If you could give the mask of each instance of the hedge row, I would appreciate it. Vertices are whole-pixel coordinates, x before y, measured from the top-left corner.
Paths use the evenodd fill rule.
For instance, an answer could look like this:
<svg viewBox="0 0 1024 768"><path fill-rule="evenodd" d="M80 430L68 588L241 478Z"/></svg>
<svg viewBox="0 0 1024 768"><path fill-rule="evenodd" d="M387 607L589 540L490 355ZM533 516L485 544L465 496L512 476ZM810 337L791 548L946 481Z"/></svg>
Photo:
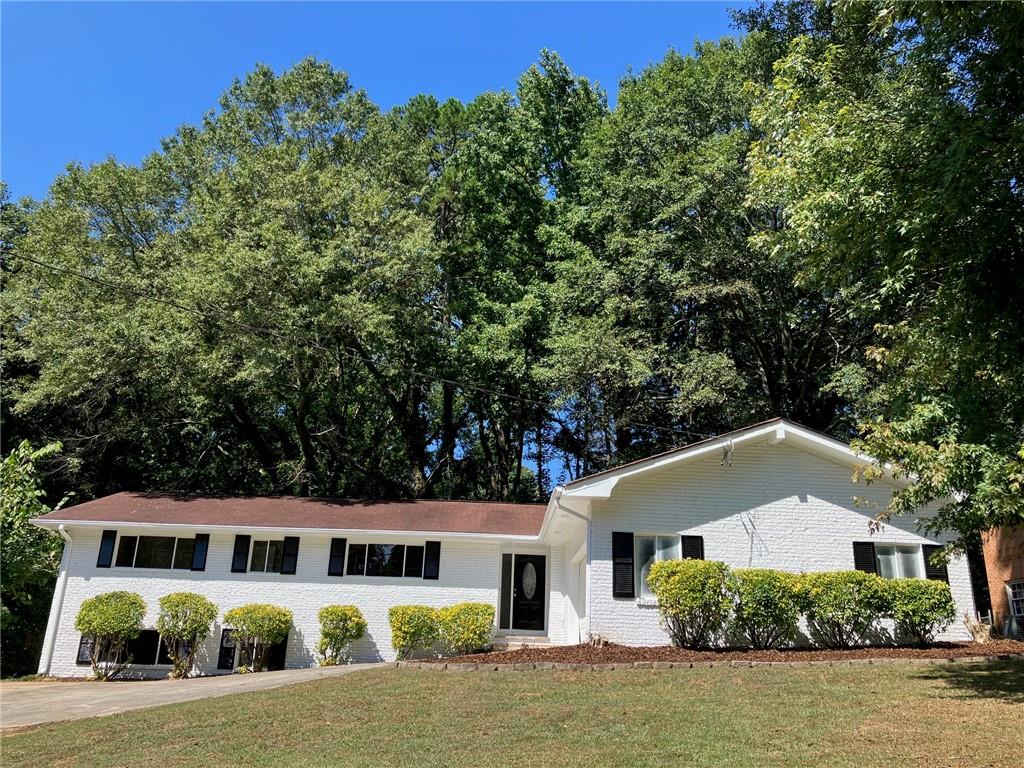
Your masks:
<svg viewBox="0 0 1024 768"><path fill-rule="evenodd" d="M394 606L388 611L392 635L392 644L399 658L406 659L416 650L431 650L439 641L448 654L461 655L485 649L490 643L494 629L495 610L491 604L466 602L438 609L421 605Z"/></svg>
<svg viewBox="0 0 1024 768"><path fill-rule="evenodd" d="M953 621L957 612L947 582L919 579L886 579L860 571L824 572L798 575L769 569L732 569L720 562L696 560L673 560L654 563L647 581L656 597L664 625L678 647L701 648L727 643L762 649L789 645L798 635L800 617L804 616L812 641L825 648L842 648L891 641L927 644ZM890 639L878 623L883 619L894 620L896 636Z"/></svg>

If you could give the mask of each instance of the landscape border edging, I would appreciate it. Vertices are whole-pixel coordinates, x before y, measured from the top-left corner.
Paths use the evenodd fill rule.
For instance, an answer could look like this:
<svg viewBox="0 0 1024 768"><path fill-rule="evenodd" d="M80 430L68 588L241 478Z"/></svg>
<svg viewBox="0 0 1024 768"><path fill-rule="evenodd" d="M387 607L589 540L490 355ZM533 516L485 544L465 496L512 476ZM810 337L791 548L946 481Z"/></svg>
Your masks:
<svg viewBox="0 0 1024 768"><path fill-rule="evenodd" d="M946 658L913 657L897 658L890 657L795 661L748 661L738 660L708 661L656 661L585 663L551 662L519 662L506 664L491 662L447 662L403 661L393 662L396 668L434 671L483 672L516 672L542 670L565 671L608 671L625 669L650 670L725 667L767 667L780 668L851 666L898 664L922 665L979 663L1019 659L1024 659L1024 653L1003 653L986 655Z"/></svg>

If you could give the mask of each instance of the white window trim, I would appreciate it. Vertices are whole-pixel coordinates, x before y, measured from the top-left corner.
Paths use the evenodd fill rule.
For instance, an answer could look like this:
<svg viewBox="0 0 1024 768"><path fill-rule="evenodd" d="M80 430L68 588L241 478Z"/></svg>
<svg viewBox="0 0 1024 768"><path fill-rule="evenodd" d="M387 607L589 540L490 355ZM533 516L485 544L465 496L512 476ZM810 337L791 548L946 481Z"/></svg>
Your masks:
<svg viewBox="0 0 1024 768"><path fill-rule="evenodd" d="M426 548L426 542L418 543L406 543L402 542L390 544L377 541L357 542L347 542L345 549L345 555L343 569L343 575L348 576L375 579L408 579L423 578L423 570L425 566ZM403 554L401 574L396 576L388 576L368 575L369 546L403 546ZM424 550L421 560L420 576L406 576L406 561L410 547L419 547ZM363 568L360 574L350 574L348 570L348 562L353 544L364 546Z"/></svg>
<svg viewBox="0 0 1024 768"><path fill-rule="evenodd" d="M280 542L282 550L282 561L283 559L283 548L284 544L283 539L253 539L250 543L250 547L248 559L248 572L253 573L262 573L279 574L279 571L268 571L267 568L269 561L270 544L273 542ZM254 570L252 567L252 556L254 552L254 548L257 543L266 543L267 547L264 555L263 570Z"/></svg>
<svg viewBox="0 0 1024 768"><path fill-rule="evenodd" d="M876 574L882 578L926 578L927 570L927 564L924 560L923 547L921 544L909 543L887 542L875 542ZM898 554L900 548L908 549L912 548L916 550L917 557L920 570L919 575L913 576L906 576L902 570L902 562L898 556L894 557L894 561L896 570L896 575L892 577L886 577L882 576L878 567L878 550L881 548L892 548L894 556Z"/></svg>

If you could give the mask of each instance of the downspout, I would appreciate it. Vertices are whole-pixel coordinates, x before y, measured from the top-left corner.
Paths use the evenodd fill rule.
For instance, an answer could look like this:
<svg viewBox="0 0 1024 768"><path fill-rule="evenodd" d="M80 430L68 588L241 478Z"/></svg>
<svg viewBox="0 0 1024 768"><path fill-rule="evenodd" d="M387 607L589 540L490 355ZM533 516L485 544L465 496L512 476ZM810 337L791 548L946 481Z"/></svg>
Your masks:
<svg viewBox="0 0 1024 768"><path fill-rule="evenodd" d="M53 655L56 644L56 636L60 622L66 588L68 568L73 544L73 540L63 524L57 526L57 531L66 543L63 553L57 582L46 633L44 653L42 655L45 660L45 665L41 657L38 674L48 676L51 668Z"/></svg>

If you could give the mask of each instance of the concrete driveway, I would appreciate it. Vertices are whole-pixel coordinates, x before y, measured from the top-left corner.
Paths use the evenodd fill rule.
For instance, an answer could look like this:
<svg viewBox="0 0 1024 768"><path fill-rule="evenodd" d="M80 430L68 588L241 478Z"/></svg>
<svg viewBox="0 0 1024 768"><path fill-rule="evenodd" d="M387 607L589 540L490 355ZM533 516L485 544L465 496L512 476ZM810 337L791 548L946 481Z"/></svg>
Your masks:
<svg viewBox="0 0 1024 768"><path fill-rule="evenodd" d="M178 680L91 682L0 682L0 726L3 730L51 722L80 719L193 700L273 688L349 674L363 670L394 665L381 663L278 671L255 674L216 676Z"/></svg>

